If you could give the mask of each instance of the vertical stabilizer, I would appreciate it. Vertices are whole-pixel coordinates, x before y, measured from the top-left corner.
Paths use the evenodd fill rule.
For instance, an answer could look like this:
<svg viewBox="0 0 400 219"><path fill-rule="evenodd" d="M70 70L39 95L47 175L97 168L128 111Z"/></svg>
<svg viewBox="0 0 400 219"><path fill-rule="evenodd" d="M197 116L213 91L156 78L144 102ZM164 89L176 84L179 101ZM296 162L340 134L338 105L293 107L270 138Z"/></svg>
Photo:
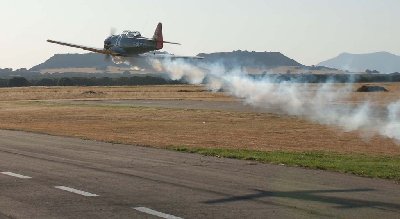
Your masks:
<svg viewBox="0 0 400 219"><path fill-rule="evenodd" d="M162 23L158 23L157 27L153 36L153 38L156 42L156 49L158 49L158 50L163 48L163 40L162 27Z"/></svg>

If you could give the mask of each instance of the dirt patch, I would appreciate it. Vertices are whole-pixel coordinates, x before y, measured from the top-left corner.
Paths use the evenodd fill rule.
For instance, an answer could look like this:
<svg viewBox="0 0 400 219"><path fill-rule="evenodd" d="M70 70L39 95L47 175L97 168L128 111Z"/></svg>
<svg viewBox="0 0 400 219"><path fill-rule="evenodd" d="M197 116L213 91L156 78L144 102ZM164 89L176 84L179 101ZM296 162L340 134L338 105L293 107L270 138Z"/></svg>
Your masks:
<svg viewBox="0 0 400 219"><path fill-rule="evenodd" d="M372 86L368 85L364 85L360 87L357 90L357 92L387 92L390 91L385 88L386 87L378 86Z"/></svg>
<svg viewBox="0 0 400 219"><path fill-rule="evenodd" d="M86 91L82 92L82 95L104 95L105 93L101 91L97 91L89 90L90 91Z"/></svg>
<svg viewBox="0 0 400 219"><path fill-rule="evenodd" d="M179 90L176 92L207 92L207 90Z"/></svg>
<svg viewBox="0 0 400 219"><path fill-rule="evenodd" d="M205 91L204 87L191 85L161 85L159 86L153 86L109 87L33 87L11 88L0 88L0 101L29 100L49 100L72 99L92 98L113 99L170 99L215 100L219 101L224 100L229 101L234 99L223 93L214 93Z"/></svg>

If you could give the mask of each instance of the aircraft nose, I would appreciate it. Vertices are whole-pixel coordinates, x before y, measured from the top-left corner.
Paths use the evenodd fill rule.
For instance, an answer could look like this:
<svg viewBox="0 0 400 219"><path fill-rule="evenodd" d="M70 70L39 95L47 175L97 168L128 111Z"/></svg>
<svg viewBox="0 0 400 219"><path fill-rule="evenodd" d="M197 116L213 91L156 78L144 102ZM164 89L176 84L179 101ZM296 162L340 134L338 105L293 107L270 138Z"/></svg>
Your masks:
<svg viewBox="0 0 400 219"><path fill-rule="evenodd" d="M111 41L107 39L107 40L104 41L104 48L109 48L111 44Z"/></svg>

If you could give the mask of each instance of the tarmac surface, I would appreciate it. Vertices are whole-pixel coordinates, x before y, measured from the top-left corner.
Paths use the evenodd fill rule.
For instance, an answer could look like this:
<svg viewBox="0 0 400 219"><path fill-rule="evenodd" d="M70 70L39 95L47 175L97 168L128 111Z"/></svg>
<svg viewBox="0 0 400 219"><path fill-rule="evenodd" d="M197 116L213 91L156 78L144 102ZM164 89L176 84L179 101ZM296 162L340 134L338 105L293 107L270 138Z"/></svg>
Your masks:
<svg viewBox="0 0 400 219"><path fill-rule="evenodd" d="M333 217L356 218L400 218L400 186L391 181L358 177L352 175L236 160L218 158L136 146L105 143L99 142L15 131L0 130L0 218L329 218Z"/></svg>

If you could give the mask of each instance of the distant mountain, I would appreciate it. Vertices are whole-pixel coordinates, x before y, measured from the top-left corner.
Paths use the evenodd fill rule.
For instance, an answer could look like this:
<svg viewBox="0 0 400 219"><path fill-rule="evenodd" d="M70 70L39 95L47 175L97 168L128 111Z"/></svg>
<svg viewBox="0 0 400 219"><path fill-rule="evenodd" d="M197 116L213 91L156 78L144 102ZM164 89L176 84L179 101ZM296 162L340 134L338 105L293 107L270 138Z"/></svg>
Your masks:
<svg viewBox="0 0 400 219"><path fill-rule="evenodd" d="M225 65L234 67L238 66L255 67L266 67L289 66L303 66L303 65L289 58L278 52L258 52L236 51L231 52L222 52L206 54L201 52L198 56L204 57L203 62L219 62ZM88 53L86 54L56 54L41 64L35 66L30 69L32 71L38 71L46 69L76 68L95 68L102 69L108 66L122 66L126 67L126 65L117 65L111 62L104 62L104 55L93 53Z"/></svg>
<svg viewBox="0 0 400 219"><path fill-rule="evenodd" d="M323 66L345 70L352 72L365 72L367 69L372 70L376 70L382 73L387 73L400 72L400 56L395 55L387 52L377 52L375 53L361 54L357 54L343 53L336 57L320 63L319 62L318 66Z"/></svg>
<svg viewBox="0 0 400 219"><path fill-rule="evenodd" d="M198 54L198 56L205 57L204 61L209 62L219 62L227 66L235 66L258 67L264 67L268 68L282 66L304 66L294 60L287 57L279 52L254 52L242 51L238 50L238 51L229 52L225 52L209 53L210 54L202 53Z"/></svg>
<svg viewBox="0 0 400 219"><path fill-rule="evenodd" d="M35 66L30 69L32 71L39 71L45 69L71 68L105 68L108 66L117 66L113 62L104 60L104 55L95 53L87 53L85 54L56 54L47 60L45 62Z"/></svg>

